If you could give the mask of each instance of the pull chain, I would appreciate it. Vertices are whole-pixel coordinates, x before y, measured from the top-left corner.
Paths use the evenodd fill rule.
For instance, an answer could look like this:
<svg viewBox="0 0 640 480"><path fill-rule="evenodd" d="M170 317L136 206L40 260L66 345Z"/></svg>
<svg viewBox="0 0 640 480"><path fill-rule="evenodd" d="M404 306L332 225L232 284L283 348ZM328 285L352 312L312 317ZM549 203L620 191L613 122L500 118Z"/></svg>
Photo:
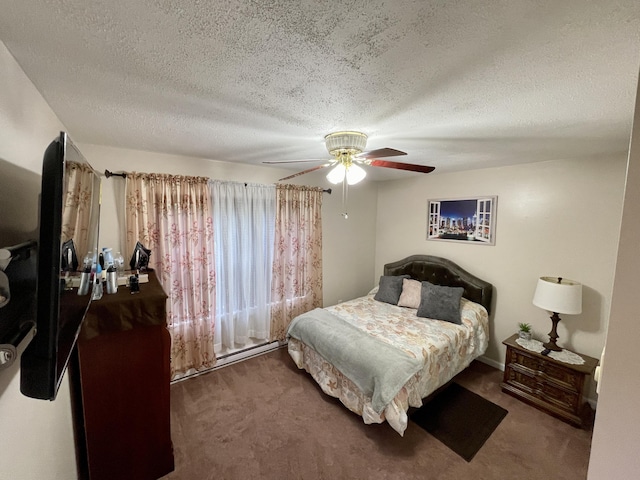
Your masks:
<svg viewBox="0 0 640 480"><path fill-rule="evenodd" d="M347 207L348 199L348 183L345 175L345 179L344 177L342 182L343 190L342 194L343 206L343 212L345 212L341 214L344 218L345 220L348 219Z"/></svg>

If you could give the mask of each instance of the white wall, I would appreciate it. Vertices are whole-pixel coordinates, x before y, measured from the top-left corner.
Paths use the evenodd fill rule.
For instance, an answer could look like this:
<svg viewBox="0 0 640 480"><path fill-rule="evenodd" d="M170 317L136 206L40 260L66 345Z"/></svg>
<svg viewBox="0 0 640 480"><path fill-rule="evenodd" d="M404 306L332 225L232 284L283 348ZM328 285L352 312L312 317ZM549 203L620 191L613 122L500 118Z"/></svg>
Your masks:
<svg viewBox="0 0 640 480"><path fill-rule="evenodd" d="M0 480L10 480L53 479L68 480L76 477L75 458L69 388L66 375L55 402L30 399L19 392L19 361L7 370L0 372ZM28 170L40 174L44 150L64 127L0 41L0 159ZM6 211L0 207L0 222L11 220L10 216L20 216L20 211Z"/></svg>
<svg viewBox="0 0 640 480"><path fill-rule="evenodd" d="M637 479L640 475L640 411L637 406L640 395L640 356L638 352L638 336L640 332L640 316L638 312L638 293L640 289L640 281L638 275L640 271L640 223L638 219L640 215L640 83L636 100L635 118L627 174L623 216L620 237L610 318L598 405L593 435L588 475L589 480L606 480L610 479L625 480Z"/></svg>
<svg viewBox="0 0 640 480"><path fill-rule="evenodd" d="M325 194L323 198L323 282L324 304L329 305L362 295L372 287L376 216L375 212L377 188L375 182L364 182L349 189L349 217L346 221L340 214L342 210L341 189L330 184L325 178L326 172L315 172L296 178L296 183L335 189L331 195ZM95 169L102 172L107 169L113 172L132 171L202 176L223 180L270 184L293 172L288 170L185 157L86 144L78 144L79 149ZM125 258L131 255L132 246L124 247L123 228L122 204L124 180L118 177L103 180L100 244L120 249Z"/></svg>
<svg viewBox="0 0 640 480"><path fill-rule="evenodd" d="M341 186L330 185L334 190L331 196L325 199L327 209L323 213L323 267L324 277L323 286L325 306L334 304L364 295L377 283L373 279L375 266L374 257L375 253L376 211L378 184L374 182L365 182L349 187L348 198L348 220L343 218ZM325 179L325 186L329 186Z"/></svg>
<svg viewBox="0 0 640 480"><path fill-rule="evenodd" d="M576 280L584 285L583 313L579 315L564 315L558 327L560 345L594 357L599 357L604 343L611 293L621 213L625 158L604 159L575 161L556 161L438 175L434 174L415 179L381 184L379 188L376 245L376 275L381 274L383 264L403 258L411 254L430 254L449 258L470 272L492 283L495 287L490 342L486 357L496 364L504 364L504 347L500 342L517 331L517 322L532 323L535 338L545 339L552 326L547 313L533 306L532 299L537 279L541 275L560 276ZM495 246L426 240L426 211L428 199L472 197L483 195L498 195Z"/></svg>

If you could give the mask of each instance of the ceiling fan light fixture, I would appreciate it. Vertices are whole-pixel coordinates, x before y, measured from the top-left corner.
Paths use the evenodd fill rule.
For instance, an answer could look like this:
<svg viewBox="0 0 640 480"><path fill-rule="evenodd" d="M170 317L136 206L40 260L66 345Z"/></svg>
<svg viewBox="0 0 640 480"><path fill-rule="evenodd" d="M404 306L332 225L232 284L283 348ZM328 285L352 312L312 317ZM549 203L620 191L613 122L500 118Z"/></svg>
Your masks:
<svg viewBox="0 0 640 480"><path fill-rule="evenodd" d="M346 169L346 177L348 185L353 185L358 183L363 180L366 176L366 171L362 168L356 164L352 164L349 168Z"/></svg>
<svg viewBox="0 0 640 480"><path fill-rule="evenodd" d="M358 183L366 177L366 171L356 164L352 164L346 168L344 164L338 163L329 173L326 177L328 181L334 184L339 184L345 179L350 186Z"/></svg>
<svg viewBox="0 0 640 480"><path fill-rule="evenodd" d="M345 176L346 170L345 166L341 163L339 163L328 173L326 177L328 181L334 184L338 184L343 181Z"/></svg>
<svg viewBox="0 0 640 480"><path fill-rule="evenodd" d="M327 149L331 155L336 156L342 153L347 153L351 155L355 155L360 153L365 150L368 136L364 133L352 131L341 131L332 133L325 136L325 142Z"/></svg>

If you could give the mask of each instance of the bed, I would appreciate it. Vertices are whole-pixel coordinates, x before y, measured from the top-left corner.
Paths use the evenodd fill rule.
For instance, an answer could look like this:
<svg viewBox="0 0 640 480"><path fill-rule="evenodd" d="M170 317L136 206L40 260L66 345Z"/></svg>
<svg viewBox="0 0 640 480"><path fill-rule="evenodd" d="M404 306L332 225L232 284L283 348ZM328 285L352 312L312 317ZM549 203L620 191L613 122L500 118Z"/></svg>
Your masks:
<svg viewBox="0 0 640 480"><path fill-rule="evenodd" d="M288 352L298 368L306 370L326 394L337 398L350 410L361 416L366 424L386 422L402 436L407 427L409 407L421 407L423 399L448 382L470 364L472 360L484 354L488 345L488 324L493 288L491 284L469 273L448 259L426 255L414 255L386 265L379 284L366 296L300 315L292 321L288 331Z"/></svg>

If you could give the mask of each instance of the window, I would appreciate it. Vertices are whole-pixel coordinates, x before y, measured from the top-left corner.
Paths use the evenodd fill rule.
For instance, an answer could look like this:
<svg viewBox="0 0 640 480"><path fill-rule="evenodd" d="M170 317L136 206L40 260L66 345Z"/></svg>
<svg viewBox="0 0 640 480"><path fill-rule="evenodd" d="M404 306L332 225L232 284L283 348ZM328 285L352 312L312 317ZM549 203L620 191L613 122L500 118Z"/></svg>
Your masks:
<svg viewBox="0 0 640 480"><path fill-rule="evenodd" d="M270 304L275 222L275 186L215 181L211 181L216 281L216 307L214 337L215 351L239 348L255 339L264 340L270 337Z"/></svg>

